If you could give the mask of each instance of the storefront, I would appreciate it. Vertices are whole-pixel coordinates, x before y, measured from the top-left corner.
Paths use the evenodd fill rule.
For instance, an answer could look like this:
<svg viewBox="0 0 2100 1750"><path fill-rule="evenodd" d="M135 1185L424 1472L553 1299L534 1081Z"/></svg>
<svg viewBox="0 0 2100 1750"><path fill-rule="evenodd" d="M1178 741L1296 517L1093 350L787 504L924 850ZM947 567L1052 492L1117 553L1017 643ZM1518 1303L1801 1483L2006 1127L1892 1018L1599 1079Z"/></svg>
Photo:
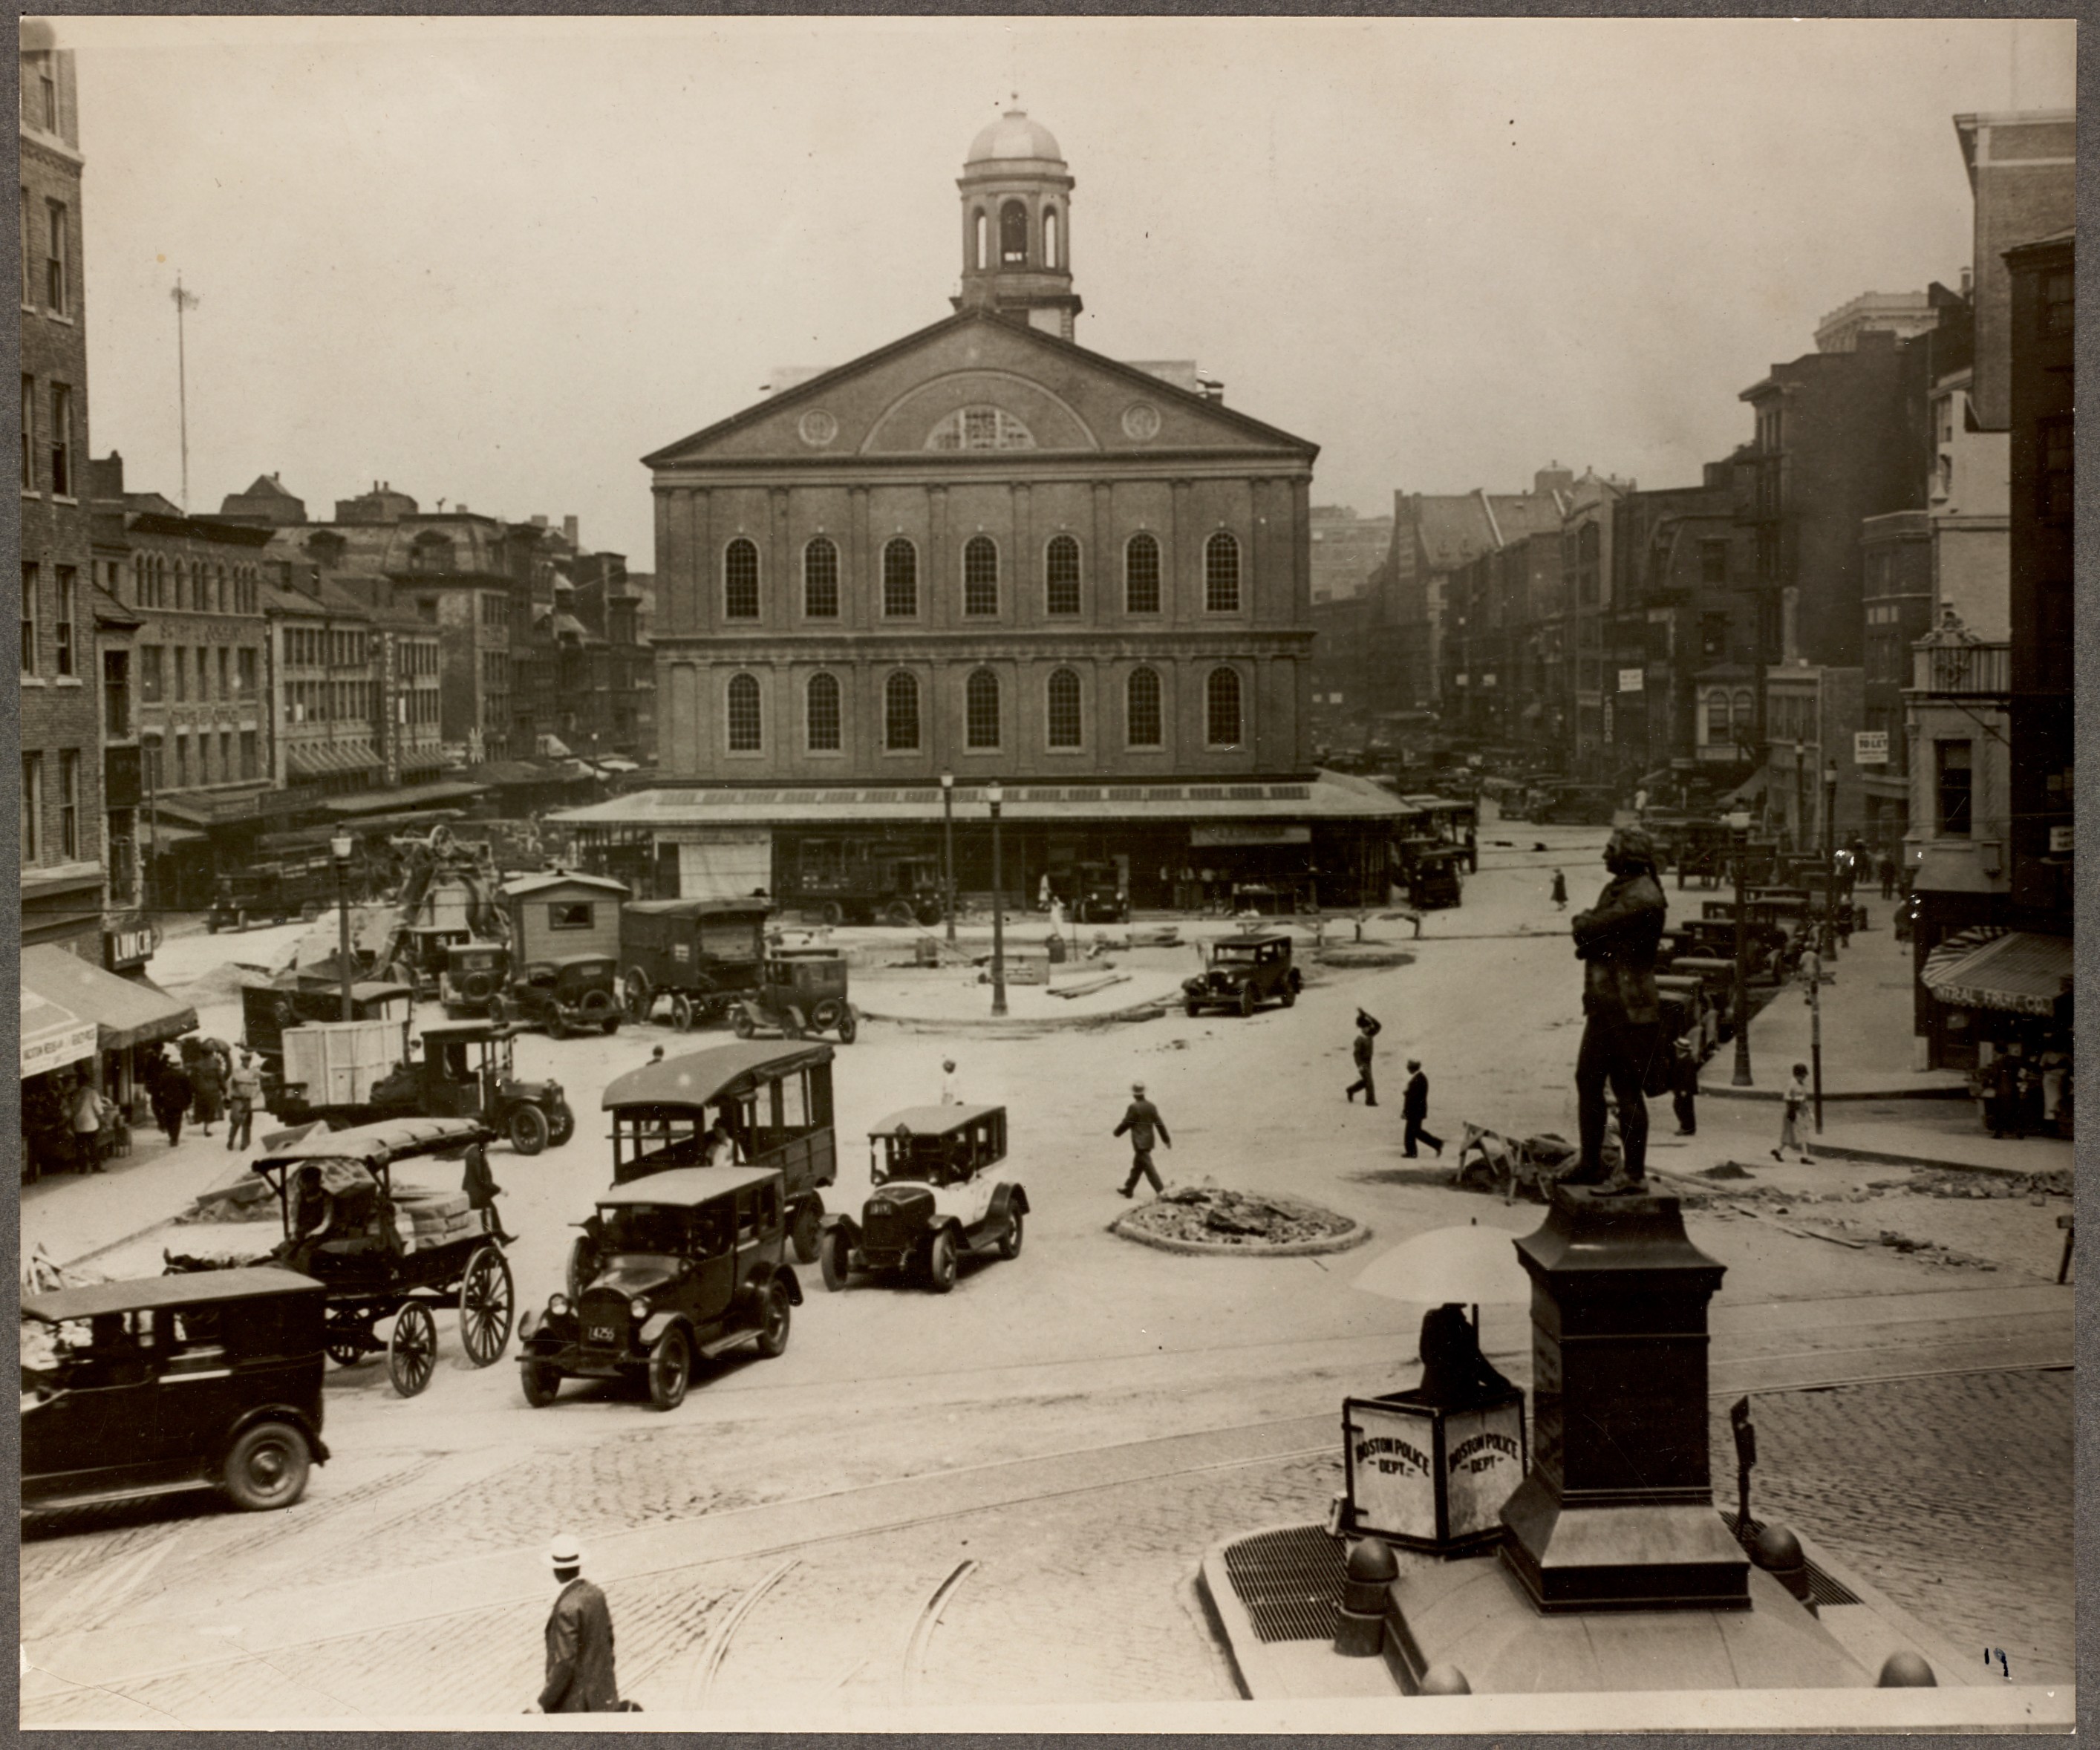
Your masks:
<svg viewBox="0 0 2100 1750"><path fill-rule="evenodd" d="M67 1126L67 1097L80 1076L92 1074L97 1054L97 1025L33 991L25 984L21 991L20 1051L23 1156L20 1172L24 1183L32 1182L46 1172L72 1165L73 1156Z"/></svg>
<svg viewBox="0 0 2100 1750"><path fill-rule="evenodd" d="M24 1132L26 1147L31 1131L29 1007L33 1003L94 1029L88 1051L42 1066L38 1110L40 1123L48 1116L45 1109L73 1082L85 1078L128 1113L135 1109L146 1059L157 1053L163 1043L196 1029L196 1009L169 995L143 976L121 976L85 959L47 945L25 947L20 955L20 982L24 1007Z"/></svg>
<svg viewBox="0 0 2100 1750"><path fill-rule="evenodd" d="M2073 962L2071 938L1984 924L1949 935L1926 955L1919 979L1935 1009L1932 1032L1934 1067L1982 1071L2000 1056L2012 1051L2037 1061L2053 1052L2071 1052Z"/></svg>

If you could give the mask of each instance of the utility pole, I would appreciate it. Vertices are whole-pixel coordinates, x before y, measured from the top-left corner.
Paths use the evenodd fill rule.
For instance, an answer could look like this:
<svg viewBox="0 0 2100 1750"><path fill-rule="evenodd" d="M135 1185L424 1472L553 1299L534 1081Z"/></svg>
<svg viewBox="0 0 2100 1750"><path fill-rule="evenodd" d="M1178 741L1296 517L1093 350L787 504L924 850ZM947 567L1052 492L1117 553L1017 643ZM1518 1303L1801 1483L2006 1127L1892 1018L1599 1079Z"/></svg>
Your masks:
<svg viewBox="0 0 2100 1750"><path fill-rule="evenodd" d="M189 511L187 434L185 312L199 306L201 299L184 289L179 269L177 284L170 293L178 317L179 390L179 413L181 451L181 505L185 517Z"/></svg>

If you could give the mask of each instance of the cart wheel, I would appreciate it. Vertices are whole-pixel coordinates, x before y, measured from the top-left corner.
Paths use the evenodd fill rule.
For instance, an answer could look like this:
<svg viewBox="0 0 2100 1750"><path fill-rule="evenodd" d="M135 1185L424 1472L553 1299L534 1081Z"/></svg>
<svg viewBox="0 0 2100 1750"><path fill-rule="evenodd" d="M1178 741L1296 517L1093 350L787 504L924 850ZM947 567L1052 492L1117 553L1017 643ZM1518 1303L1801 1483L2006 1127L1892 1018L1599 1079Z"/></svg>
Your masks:
<svg viewBox="0 0 2100 1750"><path fill-rule="evenodd" d="M657 1410L668 1412L677 1408L686 1395L690 1380L690 1351L684 1329L674 1325L658 1339L650 1355L648 1379L651 1404Z"/></svg>
<svg viewBox="0 0 2100 1750"><path fill-rule="evenodd" d="M732 1024L734 1033L738 1038L748 1040L754 1037L756 1029L754 1023L748 1008L739 1006L735 1013Z"/></svg>
<svg viewBox="0 0 2100 1750"><path fill-rule="evenodd" d="M646 976L637 968L628 972L624 981L623 994L629 1018L638 1025L648 1020L654 1002L654 996Z"/></svg>
<svg viewBox="0 0 2100 1750"><path fill-rule="evenodd" d="M670 1017L673 1028L682 1033L690 1033L695 1024L695 1011L690 998L682 993L673 995L670 1007Z"/></svg>
<svg viewBox="0 0 2100 1750"><path fill-rule="evenodd" d="M471 1257L462 1280L459 1302L461 1341L468 1357L478 1368L490 1365L501 1355L511 1333L514 1312L514 1285L510 1268L503 1252L493 1246L482 1246Z"/></svg>
<svg viewBox="0 0 2100 1750"><path fill-rule="evenodd" d="M523 1395L531 1408L543 1408L553 1403L558 1395L562 1376L558 1370L549 1364L523 1356L520 1361L520 1377Z"/></svg>
<svg viewBox="0 0 2100 1750"><path fill-rule="evenodd" d="M543 1151L549 1140L550 1129L547 1117L538 1108L522 1103L512 1110L508 1121L508 1131L514 1148L522 1155L536 1156Z"/></svg>
<svg viewBox="0 0 2100 1750"><path fill-rule="evenodd" d="M954 1234L945 1227L934 1234L928 1249L925 1264L926 1285L935 1294L945 1294L954 1288L957 1272L957 1257Z"/></svg>
<svg viewBox="0 0 2100 1750"><path fill-rule="evenodd" d="M763 1320L757 1346L761 1356L777 1359L787 1348L792 1326L792 1307L786 1285L777 1280L769 1285Z"/></svg>
<svg viewBox="0 0 2100 1750"><path fill-rule="evenodd" d="M223 1474L223 1490L236 1506L249 1512L288 1507L298 1500L307 1483L311 1461L305 1436L290 1423L274 1420L257 1423L244 1431L229 1451Z"/></svg>
<svg viewBox="0 0 2100 1750"><path fill-rule="evenodd" d="M850 1274L850 1267L844 1236L837 1229L825 1231L820 1236L818 1260L823 1280L827 1291L836 1292L843 1288Z"/></svg>
<svg viewBox="0 0 2100 1750"><path fill-rule="evenodd" d="M804 1204L792 1218L790 1232L796 1262L805 1265L818 1261L821 1238L819 1214L815 1204Z"/></svg>
<svg viewBox="0 0 2100 1750"><path fill-rule="evenodd" d="M827 926L836 927L843 922L845 915L843 907L837 901L826 901L818 909L818 915L820 923Z"/></svg>
<svg viewBox="0 0 2100 1750"><path fill-rule="evenodd" d="M912 906L908 901L900 899L892 902L885 911L885 920L893 927L909 927L916 921Z"/></svg>
<svg viewBox="0 0 2100 1750"><path fill-rule="evenodd" d="M851 1045L860 1035L860 1020L849 1006L843 1015L839 1016L839 1044Z"/></svg>
<svg viewBox="0 0 2100 1750"><path fill-rule="evenodd" d="M810 1025L814 1031L829 1031L836 1025L845 1007L838 999L825 998L818 1003L811 1012Z"/></svg>
<svg viewBox="0 0 2100 1750"><path fill-rule="evenodd" d="M404 1305L395 1318L388 1345L388 1373L395 1389L403 1398L417 1395L427 1386L435 1369L437 1340L435 1322L426 1307L413 1301Z"/></svg>

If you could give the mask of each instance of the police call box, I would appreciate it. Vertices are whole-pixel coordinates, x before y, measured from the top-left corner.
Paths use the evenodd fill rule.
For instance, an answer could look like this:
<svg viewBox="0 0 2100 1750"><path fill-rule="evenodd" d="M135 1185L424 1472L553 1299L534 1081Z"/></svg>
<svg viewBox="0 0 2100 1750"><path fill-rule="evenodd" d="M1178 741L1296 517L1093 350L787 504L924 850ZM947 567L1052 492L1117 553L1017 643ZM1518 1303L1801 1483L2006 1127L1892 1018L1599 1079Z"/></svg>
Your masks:
<svg viewBox="0 0 2100 1750"><path fill-rule="evenodd" d="M1424 1402L1412 1391L1372 1399L1347 1399L1343 1407L1345 1474L1344 1530L1351 1535L1378 1536L1405 1547L1453 1554L1490 1544L1501 1536L1500 1510L1524 1479L1528 1457L1523 1394L1514 1391L1479 1405L1458 1410Z"/></svg>

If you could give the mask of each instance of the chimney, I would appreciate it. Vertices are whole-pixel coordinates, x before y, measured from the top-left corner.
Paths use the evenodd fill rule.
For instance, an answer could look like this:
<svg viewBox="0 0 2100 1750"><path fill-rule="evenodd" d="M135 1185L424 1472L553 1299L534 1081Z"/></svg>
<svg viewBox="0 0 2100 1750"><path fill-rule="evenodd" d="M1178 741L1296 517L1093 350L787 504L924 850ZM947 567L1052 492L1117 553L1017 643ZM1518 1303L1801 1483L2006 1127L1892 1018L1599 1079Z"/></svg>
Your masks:
<svg viewBox="0 0 2100 1750"><path fill-rule="evenodd" d="M548 528L549 521L548 515L542 514L534 514L529 519L532 526L537 530L544 531Z"/></svg>
<svg viewBox="0 0 2100 1750"><path fill-rule="evenodd" d="M572 514L564 515L562 526L564 538L569 545L580 552L580 521L578 516Z"/></svg>

